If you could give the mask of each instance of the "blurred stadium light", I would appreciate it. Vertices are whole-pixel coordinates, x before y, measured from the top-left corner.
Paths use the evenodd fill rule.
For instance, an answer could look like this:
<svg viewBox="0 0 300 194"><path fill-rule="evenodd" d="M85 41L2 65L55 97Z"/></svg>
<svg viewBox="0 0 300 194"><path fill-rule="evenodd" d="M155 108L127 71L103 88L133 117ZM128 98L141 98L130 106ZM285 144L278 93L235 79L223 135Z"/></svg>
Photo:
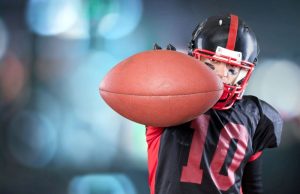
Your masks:
<svg viewBox="0 0 300 194"><path fill-rule="evenodd" d="M22 100L19 98L25 98L27 94L26 89L28 89L27 86L28 71L24 66L20 60L12 53L10 53L5 56L1 65L0 66L0 88L2 95L2 100L7 103L13 101L18 100Z"/></svg>
<svg viewBox="0 0 300 194"><path fill-rule="evenodd" d="M43 167L47 165L52 159L56 151L58 143L58 139L57 132L53 127L51 122L44 116L31 111L23 111L16 115L11 122L10 127L8 131L8 146L11 153L20 163L26 166L37 168Z"/></svg>
<svg viewBox="0 0 300 194"><path fill-rule="evenodd" d="M69 185L69 194L135 194L137 193L132 182L131 181L126 175L122 174L94 174L90 175L87 175L75 177L72 179Z"/></svg>
<svg viewBox="0 0 300 194"><path fill-rule="evenodd" d="M82 5L80 0L29 0L27 10L27 21L31 29L36 33L47 36L51 35L55 35L63 32L67 30L73 26L77 21L81 17L80 12Z"/></svg>
<svg viewBox="0 0 300 194"><path fill-rule="evenodd" d="M98 33L107 39L118 39L129 34L130 33L136 28L139 23L141 19L142 13L143 8L141 0L112 0L114 1L110 1L113 3L110 11L104 16L102 18L100 21L98 28Z"/></svg>
<svg viewBox="0 0 300 194"><path fill-rule="evenodd" d="M281 148L266 153L265 157L267 173L266 190L267 194L298 193L299 167L299 120L300 116L299 101L299 61L300 51L297 42L300 32L298 23L300 2L291 0L282 0L271 3L260 1L231 2L227 1L213 2L201 0L185 1L105 0L3 0L0 3L0 164L0 193L61 194L79 194L102 193L148 193L145 130L144 126L124 119L108 107L99 96L98 86L105 74L117 63L135 53L151 49L155 41L163 47L171 43L185 53L193 29L198 22L209 15L227 12L236 13L249 22L261 40L262 51L259 63L246 91L248 94L257 95L276 107L285 118L285 128ZM277 13L276 17L265 12L266 6ZM280 176L274 176L274 169L278 170Z"/></svg>
<svg viewBox="0 0 300 194"><path fill-rule="evenodd" d="M285 59L271 59L260 62L260 63L255 70L253 76L247 89L247 93L255 95L261 98L274 106L280 112L284 119L290 119L300 115L299 103L300 105L300 89L299 85L300 81L300 69L299 65L289 60Z"/></svg>
<svg viewBox="0 0 300 194"><path fill-rule="evenodd" d="M8 39L9 37L8 36L6 27L1 18L0 19L0 59L2 59L2 57L6 51L7 47Z"/></svg>

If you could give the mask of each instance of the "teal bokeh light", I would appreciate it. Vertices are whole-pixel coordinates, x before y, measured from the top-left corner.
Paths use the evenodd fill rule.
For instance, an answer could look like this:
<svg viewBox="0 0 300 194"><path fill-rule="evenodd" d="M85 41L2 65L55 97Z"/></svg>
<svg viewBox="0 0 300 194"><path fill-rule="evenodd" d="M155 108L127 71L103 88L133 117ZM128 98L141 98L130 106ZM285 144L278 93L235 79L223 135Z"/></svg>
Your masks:
<svg viewBox="0 0 300 194"><path fill-rule="evenodd" d="M29 0L27 8L27 22L32 31L36 32L37 34L44 35L55 35L63 32L67 30L73 26L81 16L82 1L78 0Z"/></svg>
<svg viewBox="0 0 300 194"><path fill-rule="evenodd" d="M91 175L79 176L72 179L69 185L69 194L123 194L136 194L136 191L134 186L128 176L121 174L95 174Z"/></svg>
<svg viewBox="0 0 300 194"><path fill-rule="evenodd" d="M107 116L113 114L100 97L99 90L99 86L101 81L109 70L118 62L115 57L108 53L103 51L92 51L82 60L82 64L80 65L71 72L70 72L67 86L68 90L67 94L70 101L74 107L74 111L77 116L84 121L92 123L94 122L99 123L99 121L104 121L108 119ZM85 114L88 112L90 114Z"/></svg>
<svg viewBox="0 0 300 194"><path fill-rule="evenodd" d="M108 167L112 164L111 161L115 158L119 148L118 145L120 136L119 133L122 127L122 118L107 106L101 98L99 92L99 85L104 76L113 66L116 62L116 59L108 53L100 51L91 51L82 61L82 63L71 71L69 73L65 83L64 98L68 100L69 105L61 127L61 143L62 148L59 153L58 157L62 165L74 166L78 168L85 168L98 167L103 168Z"/></svg>
<svg viewBox="0 0 300 194"><path fill-rule="evenodd" d="M127 35L131 33L138 25L141 19L143 10L142 0L114 0L114 6L112 6L111 10L108 11L107 14L102 17L99 23L98 30L99 35L107 39L117 39Z"/></svg>
<svg viewBox="0 0 300 194"><path fill-rule="evenodd" d="M23 111L18 114L11 122L8 133L8 146L11 153L17 161L26 166L38 168L46 166L53 158L56 152L57 146L57 131L53 127L51 122L43 115L35 112L29 111Z"/></svg>

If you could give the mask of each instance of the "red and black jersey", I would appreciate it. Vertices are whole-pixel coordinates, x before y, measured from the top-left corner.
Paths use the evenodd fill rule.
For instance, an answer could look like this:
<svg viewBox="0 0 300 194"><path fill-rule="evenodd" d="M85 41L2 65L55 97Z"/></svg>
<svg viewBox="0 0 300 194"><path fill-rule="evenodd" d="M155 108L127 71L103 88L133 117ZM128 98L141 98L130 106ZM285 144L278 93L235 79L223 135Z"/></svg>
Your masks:
<svg viewBox="0 0 300 194"><path fill-rule="evenodd" d="M210 109L209 111L190 122L176 126L163 128L147 126L146 137L148 145L148 156L149 182L151 194L236 194L240 193L241 183L244 168L251 157L265 148L277 147L280 141L282 126L282 120L277 111L265 102L253 96L244 96L242 100L237 101L231 109L225 111Z"/></svg>

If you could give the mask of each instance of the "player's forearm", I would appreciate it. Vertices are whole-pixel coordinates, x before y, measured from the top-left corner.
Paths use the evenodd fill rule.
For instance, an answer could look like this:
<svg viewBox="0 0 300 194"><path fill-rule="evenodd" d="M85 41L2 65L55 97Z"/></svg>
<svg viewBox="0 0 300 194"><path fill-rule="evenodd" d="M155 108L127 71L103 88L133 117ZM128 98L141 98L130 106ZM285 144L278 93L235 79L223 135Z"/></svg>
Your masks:
<svg viewBox="0 0 300 194"><path fill-rule="evenodd" d="M242 182L242 186L243 194L262 194L263 192L262 173L262 161L261 157L260 157L255 160L247 163L247 164L244 171Z"/></svg>

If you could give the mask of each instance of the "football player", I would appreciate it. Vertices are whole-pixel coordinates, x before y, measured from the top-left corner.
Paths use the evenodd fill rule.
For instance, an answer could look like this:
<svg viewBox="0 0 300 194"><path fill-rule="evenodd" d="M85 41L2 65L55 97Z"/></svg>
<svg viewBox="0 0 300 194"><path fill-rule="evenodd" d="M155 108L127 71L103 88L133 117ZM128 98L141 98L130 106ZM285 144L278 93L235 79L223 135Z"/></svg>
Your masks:
<svg viewBox="0 0 300 194"><path fill-rule="evenodd" d="M282 120L279 114L272 106L256 97L243 95L249 79L256 64L259 51L259 47L254 33L248 25L236 15L211 16L195 28L189 46L189 54L210 67L222 80L224 84L224 91L219 101L206 113L187 123L177 126L163 128L146 126L146 138L148 146L148 157L149 183L151 194L258 194L263 192L261 172L261 153L266 148L278 147L280 141L282 126ZM167 49L175 50L170 44ZM161 49L157 44L155 49Z"/></svg>

